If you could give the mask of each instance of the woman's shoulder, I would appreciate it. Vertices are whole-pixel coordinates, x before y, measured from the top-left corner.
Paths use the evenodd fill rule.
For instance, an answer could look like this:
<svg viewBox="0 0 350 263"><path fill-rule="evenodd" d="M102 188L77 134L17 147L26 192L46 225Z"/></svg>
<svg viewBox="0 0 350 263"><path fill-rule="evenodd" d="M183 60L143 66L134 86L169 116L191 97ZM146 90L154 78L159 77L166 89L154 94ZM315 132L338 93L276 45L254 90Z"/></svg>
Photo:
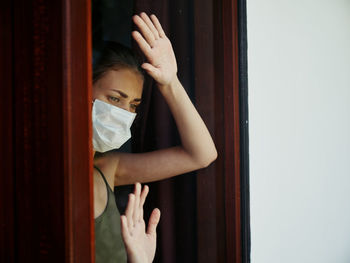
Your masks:
<svg viewBox="0 0 350 263"><path fill-rule="evenodd" d="M113 153L96 154L93 161L95 167L96 167L102 172L108 183L111 187L113 190L115 183L115 175L119 160L119 154L116 152L111 152Z"/></svg>

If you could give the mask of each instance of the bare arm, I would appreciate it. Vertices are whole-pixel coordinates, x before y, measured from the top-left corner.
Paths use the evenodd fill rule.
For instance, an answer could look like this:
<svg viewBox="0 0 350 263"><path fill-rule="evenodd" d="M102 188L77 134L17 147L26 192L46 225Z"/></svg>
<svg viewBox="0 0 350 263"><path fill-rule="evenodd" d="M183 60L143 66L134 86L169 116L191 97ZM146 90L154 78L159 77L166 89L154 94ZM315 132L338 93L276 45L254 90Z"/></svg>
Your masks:
<svg viewBox="0 0 350 263"><path fill-rule="evenodd" d="M115 184L118 185L135 183L136 181L141 182L147 182L159 180L187 172L206 167L217 158L217 154L215 146L209 132L200 116L196 110L183 87L177 77L177 66L175 56L170 41L166 36L157 18L153 14L150 18L142 12L141 16L134 16L133 19L141 32L134 31L132 35L148 59L148 63L144 63L142 66L156 81L159 89L168 104L176 122L181 139L181 146L170 148L147 153L137 154L115 154L116 163L115 170Z"/></svg>

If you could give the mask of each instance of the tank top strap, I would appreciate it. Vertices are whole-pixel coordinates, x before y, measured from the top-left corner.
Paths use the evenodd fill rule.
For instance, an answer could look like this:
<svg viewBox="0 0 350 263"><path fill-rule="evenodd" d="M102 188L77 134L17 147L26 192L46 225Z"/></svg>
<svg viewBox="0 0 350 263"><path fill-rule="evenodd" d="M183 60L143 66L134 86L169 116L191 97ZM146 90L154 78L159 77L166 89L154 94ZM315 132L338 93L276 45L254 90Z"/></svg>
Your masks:
<svg viewBox="0 0 350 263"><path fill-rule="evenodd" d="M94 167L101 175L107 187L107 189L113 192L113 191L107 181L104 175L100 169L96 166L94 164Z"/></svg>
<svg viewBox="0 0 350 263"><path fill-rule="evenodd" d="M94 166L94 167L101 175L106 185L108 198L106 206L102 214L95 218L95 263L127 263L127 256L124 244L122 239L121 230L120 214L117 207L115 196L103 173L98 167Z"/></svg>

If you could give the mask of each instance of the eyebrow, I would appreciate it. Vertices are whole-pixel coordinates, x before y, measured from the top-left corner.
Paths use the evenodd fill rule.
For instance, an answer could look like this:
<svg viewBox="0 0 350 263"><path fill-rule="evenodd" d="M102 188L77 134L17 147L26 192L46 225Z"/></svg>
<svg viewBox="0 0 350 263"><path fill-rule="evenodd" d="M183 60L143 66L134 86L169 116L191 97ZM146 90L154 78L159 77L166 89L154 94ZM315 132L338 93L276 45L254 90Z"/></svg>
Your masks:
<svg viewBox="0 0 350 263"><path fill-rule="evenodd" d="M128 95L123 92L119 90L113 89L111 89L112 91L117 92L124 98L128 98ZM141 98L136 98L132 101L139 102L141 101Z"/></svg>

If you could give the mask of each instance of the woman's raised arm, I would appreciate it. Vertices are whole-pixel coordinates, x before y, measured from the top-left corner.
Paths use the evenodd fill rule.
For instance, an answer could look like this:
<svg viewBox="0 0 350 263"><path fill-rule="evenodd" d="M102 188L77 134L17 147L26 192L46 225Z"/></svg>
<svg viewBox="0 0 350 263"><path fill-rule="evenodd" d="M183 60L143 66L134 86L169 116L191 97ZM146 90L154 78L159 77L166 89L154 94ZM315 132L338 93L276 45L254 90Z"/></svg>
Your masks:
<svg viewBox="0 0 350 263"><path fill-rule="evenodd" d="M165 34L156 16L154 15L149 16L143 13L140 16L136 15L132 19L141 32L135 31L131 34L149 61L141 66L148 74L154 78L160 91L168 104L176 123L181 139L181 145L176 147L169 148L146 153L136 154L115 153L111 158L116 158L115 177L115 185L129 184L137 182L147 182L159 180L205 167L217 158L217 152L215 146L208 130L202 119L195 108L177 77L177 64L171 43Z"/></svg>

